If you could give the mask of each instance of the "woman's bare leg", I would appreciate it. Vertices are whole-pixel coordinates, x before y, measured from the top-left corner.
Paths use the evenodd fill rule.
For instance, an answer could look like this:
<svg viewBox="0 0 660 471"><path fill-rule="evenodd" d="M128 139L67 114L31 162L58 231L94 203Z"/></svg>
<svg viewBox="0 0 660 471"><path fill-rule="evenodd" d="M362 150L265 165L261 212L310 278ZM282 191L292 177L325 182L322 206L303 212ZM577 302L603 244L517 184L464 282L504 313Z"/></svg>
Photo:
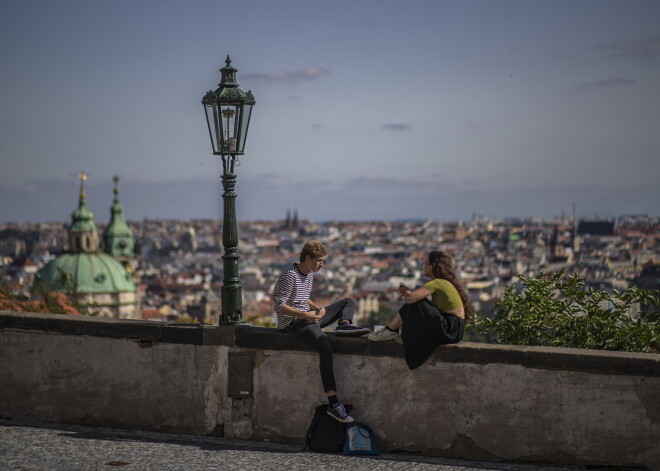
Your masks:
<svg viewBox="0 0 660 471"><path fill-rule="evenodd" d="M396 317L386 326L391 330L396 330L400 328L403 322L401 316L397 313Z"/></svg>

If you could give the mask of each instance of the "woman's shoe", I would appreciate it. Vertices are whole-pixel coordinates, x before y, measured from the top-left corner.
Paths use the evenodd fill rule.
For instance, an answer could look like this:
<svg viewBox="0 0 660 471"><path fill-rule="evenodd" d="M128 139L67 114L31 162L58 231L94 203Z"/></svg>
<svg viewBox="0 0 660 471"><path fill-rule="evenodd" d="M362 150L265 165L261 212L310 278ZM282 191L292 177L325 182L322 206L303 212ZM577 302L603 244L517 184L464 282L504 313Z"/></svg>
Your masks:
<svg viewBox="0 0 660 471"><path fill-rule="evenodd" d="M368 335L367 338L372 341L379 341L394 340L398 333L390 330L385 327L375 332Z"/></svg>

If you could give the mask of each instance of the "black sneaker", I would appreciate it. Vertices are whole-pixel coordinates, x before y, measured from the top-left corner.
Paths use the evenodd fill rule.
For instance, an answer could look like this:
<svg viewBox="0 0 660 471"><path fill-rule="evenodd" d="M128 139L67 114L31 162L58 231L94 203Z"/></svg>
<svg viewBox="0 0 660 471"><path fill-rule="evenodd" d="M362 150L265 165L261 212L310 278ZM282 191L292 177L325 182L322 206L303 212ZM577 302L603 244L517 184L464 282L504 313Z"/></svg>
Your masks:
<svg viewBox="0 0 660 471"><path fill-rule="evenodd" d="M358 327L355 326L350 323L345 323L337 326L335 332L337 335L348 336L362 336L367 334L370 332L370 328Z"/></svg>
<svg viewBox="0 0 660 471"><path fill-rule="evenodd" d="M336 420L343 423L350 423L354 422L354 418L347 413L345 406L341 403L337 403L333 405L328 405L327 413Z"/></svg>

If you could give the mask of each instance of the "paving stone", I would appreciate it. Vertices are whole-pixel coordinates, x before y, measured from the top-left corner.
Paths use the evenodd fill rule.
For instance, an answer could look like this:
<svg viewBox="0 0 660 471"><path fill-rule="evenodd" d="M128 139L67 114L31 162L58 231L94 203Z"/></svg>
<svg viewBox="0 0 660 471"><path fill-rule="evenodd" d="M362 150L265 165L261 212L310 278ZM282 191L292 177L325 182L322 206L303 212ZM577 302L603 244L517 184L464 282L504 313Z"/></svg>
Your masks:
<svg viewBox="0 0 660 471"><path fill-rule="evenodd" d="M213 437L169 434L85 426L16 421L0 419L0 470L69 471L117 470L122 471L218 470L247 471L261 470L270 471L362 470L465 471L479 470L514 471L559 471L578 468L545 467L507 463L492 463L455 460L409 455L384 454L378 457L359 457L301 451L301 446L275 443L226 439Z"/></svg>

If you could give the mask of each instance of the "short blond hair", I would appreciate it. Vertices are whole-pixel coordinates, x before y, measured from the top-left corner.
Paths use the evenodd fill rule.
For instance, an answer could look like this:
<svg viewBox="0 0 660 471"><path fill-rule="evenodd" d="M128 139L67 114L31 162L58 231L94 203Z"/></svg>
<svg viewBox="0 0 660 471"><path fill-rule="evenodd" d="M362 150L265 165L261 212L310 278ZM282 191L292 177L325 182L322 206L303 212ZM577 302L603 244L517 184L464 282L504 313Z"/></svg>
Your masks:
<svg viewBox="0 0 660 471"><path fill-rule="evenodd" d="M303 263L308 256L314 258L322 257L326 256L328 252L326 247L321 243L315 240L311 240L305 243L300 253L300 262Z"/></svg>

